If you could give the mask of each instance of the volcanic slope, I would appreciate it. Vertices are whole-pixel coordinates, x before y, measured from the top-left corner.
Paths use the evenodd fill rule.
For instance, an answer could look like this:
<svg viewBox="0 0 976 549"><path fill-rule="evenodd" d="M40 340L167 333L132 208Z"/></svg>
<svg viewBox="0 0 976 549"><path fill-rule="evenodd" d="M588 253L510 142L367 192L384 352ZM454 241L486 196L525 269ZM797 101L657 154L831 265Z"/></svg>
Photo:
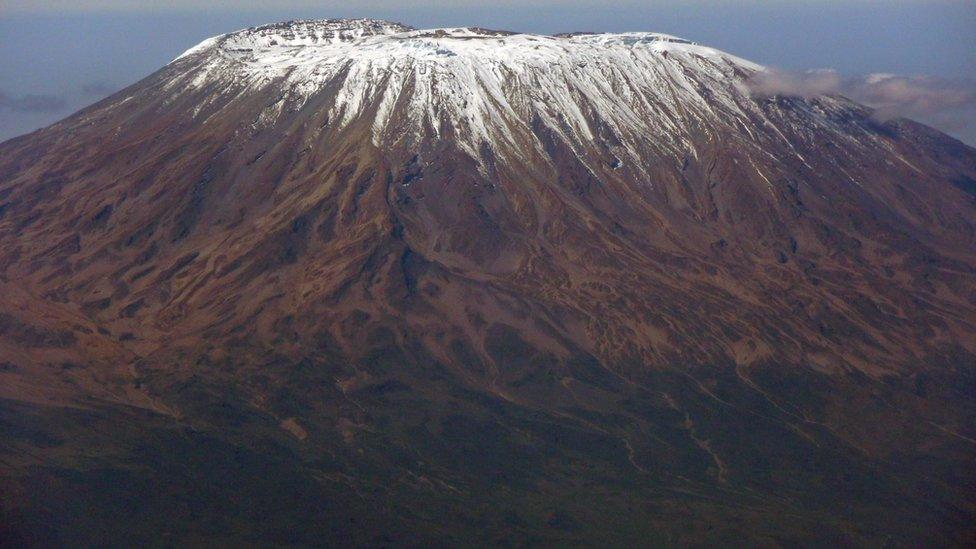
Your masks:
<svg viewBox="0 0 976 549"><path fill-rule="evenodd" d="M498 543L896 543L973 544L976 521L976 150L912 120L878 121L870 109L841 97L756 96L748 84L763 66L675 37L653 33L532 35L468 28L421 30L371 19L280 22L208 39L134 85L45 129L0 144L0 449L3 490L0 537L31 543L337 543L341 544Z"/></svg>

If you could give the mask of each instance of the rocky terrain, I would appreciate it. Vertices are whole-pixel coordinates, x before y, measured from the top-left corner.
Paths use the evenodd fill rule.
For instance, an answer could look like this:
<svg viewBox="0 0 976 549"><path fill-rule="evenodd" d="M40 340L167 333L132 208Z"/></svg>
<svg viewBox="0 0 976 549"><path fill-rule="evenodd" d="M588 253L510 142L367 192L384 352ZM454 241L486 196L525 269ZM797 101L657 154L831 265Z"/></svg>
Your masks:
<svg viewBox="0 0 976 549"><path fill-rule="evenodd" d="M50 127L0 145L0 538L27 545L224 543L275 544L766 544L972 545L976 531L976 150L908 119L879 122L868 108L841 97L758 96L748 84L764 67L676 37L650 33L529 35L470 28L422 30L373 20L289 21L205 40L146 79Z"/></svg>

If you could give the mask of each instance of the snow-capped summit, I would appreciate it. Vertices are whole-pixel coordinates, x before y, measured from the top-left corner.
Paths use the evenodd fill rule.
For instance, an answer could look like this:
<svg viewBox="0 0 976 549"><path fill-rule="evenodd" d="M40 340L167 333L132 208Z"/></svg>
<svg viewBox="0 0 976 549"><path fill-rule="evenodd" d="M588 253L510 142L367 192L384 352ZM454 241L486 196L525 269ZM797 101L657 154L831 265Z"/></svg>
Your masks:
<svg viewBox="0 0 976 549"><path fill-rule="evenodd" d="M531 122L537 119L579 145L591 140L599 130L591 116L599 112L601 127L617 134L621 155L635 161L651 135L656 146L676 153L685 152L689 125L710 125L734 119L745 120L753 107L741 80L762 67L729 54L669 35L653 33L534 35L467 27L418 30L403 25L372 20L295 21L247 29L206 40L174 60L179 71L166 87L178 93L217 86L229 90L270 88L280 97L262 113L260 124L274 123L283 113L300 109L328 95L328 116L343 128L369 117L375 144L418 140L427 130L439 135L448 128L473 155L486 143L506 144L502 149L518 150L531 133Z"/></svg>
<svg viewBox="0 0 976 549"><path fill-rule="evenodd" d="M370 19L326 19L322 20L298 20L253 27L207 39L182 54L179 58L216 46L225 51L250 51L257 57L271 53L276 50L309 46L313 47L346 46L348 50L358 47L360 41L379 36L395 36L395 42L415 41L409 45L415 46L423 39L429 46L434 39L440 46L452 41L469 41L473 39L494 39L503 40L515 37L528 37L531 41L551 45L561 43L565 46L576 44L607 45L631 45L661 42L696 45L692 42L670 35L646 32L610 33L567 33L547 36L471 27L440 28L421 30L399 23ZM395 48L386 52L391 55L417 50L399 50ZM488 45L506 45L501 42Z"/></svg>

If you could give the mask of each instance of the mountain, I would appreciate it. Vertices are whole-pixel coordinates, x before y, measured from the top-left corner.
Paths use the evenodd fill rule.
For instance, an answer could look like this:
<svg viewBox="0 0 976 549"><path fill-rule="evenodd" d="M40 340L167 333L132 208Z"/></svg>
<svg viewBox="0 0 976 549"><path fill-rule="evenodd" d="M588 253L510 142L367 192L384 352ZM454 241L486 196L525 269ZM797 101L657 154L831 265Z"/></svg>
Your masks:
<svg viewBox="0 0 976 549"><path fill-rule="evenodd" d="M207 543L383 545L402 544L973 544L976 535L976 149L910 120L883 121L846 97L759 96L749 83L764 67L676 37L652 33L533 35L468 28L421 30L375 20L325 20L272 24L208 39L142 81L49 127L0 145L0 537L30 545Z"/></svg>

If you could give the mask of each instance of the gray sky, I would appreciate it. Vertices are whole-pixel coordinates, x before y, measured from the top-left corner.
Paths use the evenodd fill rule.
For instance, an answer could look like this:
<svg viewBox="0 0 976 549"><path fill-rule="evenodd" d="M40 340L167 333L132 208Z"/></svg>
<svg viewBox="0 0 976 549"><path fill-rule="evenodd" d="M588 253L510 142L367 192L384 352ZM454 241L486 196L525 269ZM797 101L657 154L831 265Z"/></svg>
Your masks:
<svg viewBox="0 0 976 549"><path fill-rule="evenodd" d="M800 76L784 78L791 86L812 81L801 74L808 69L833 69L837 87L828 89L868 101L893 101L892 113L920 119L976 145L976 0L715 0L598 2L591 0L501 0L476 2L471 0L377 0L249 2L241 0L212 0L200 8L198 0L0 0L0 141L47 125L153 72L187 48L205 38L244 27L294 18L341 17L370 17L398 21L418 27L478 26L530 32L607 31L647 30L679 35ZM899 76L880 87L867 86L864 74L891 73Z"/></svg>

